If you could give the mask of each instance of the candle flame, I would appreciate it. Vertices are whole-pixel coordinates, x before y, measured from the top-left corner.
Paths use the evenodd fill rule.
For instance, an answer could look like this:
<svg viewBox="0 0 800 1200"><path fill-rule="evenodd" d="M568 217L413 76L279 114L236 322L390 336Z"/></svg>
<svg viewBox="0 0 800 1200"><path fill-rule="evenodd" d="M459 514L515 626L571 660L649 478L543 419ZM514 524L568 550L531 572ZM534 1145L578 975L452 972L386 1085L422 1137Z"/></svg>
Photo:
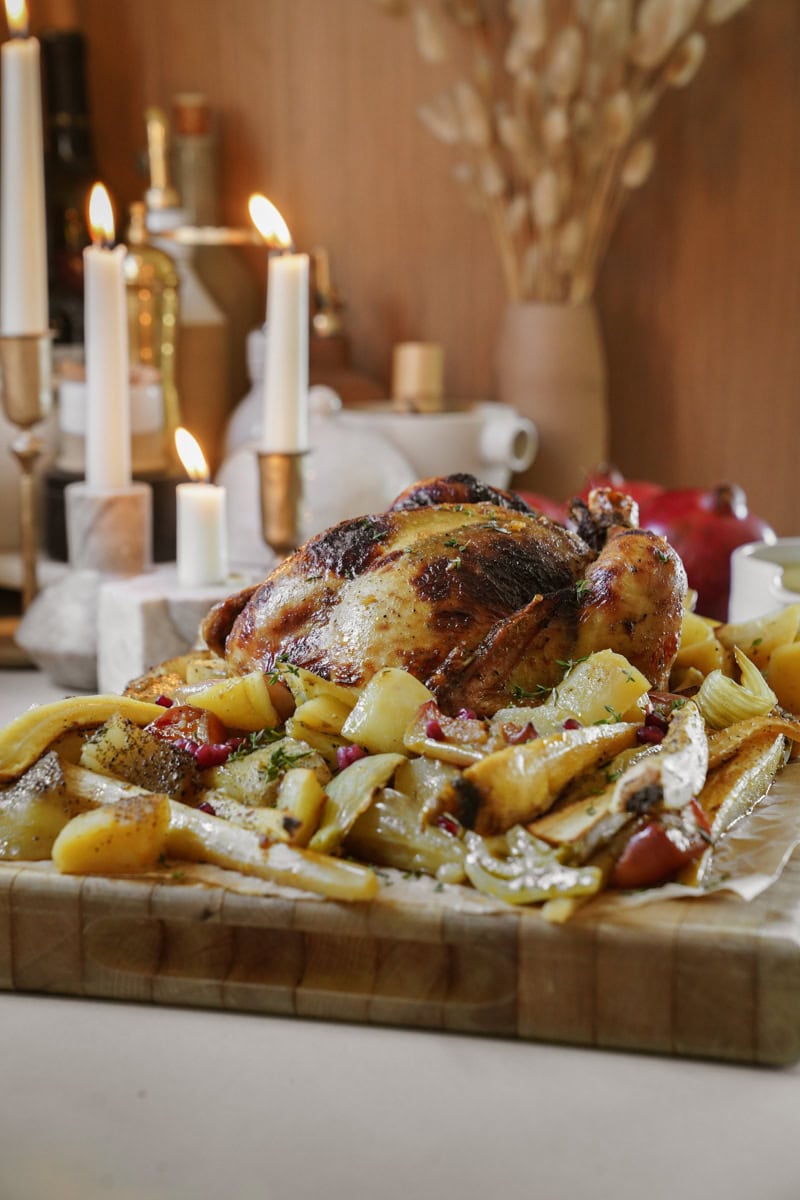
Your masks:
<svg viewBox="0 0 800 1200"><path fill-rule="evenodd" d="M113 210L108 192L102 183L95 183L91 190L88 208L88 216L91 239L94 244L113 244L115 237L115 230Z"/></svg>
<svg viewBox="0 0 800 1200"><path fill-rule="evenodd" d="M10 33L12 37L28 37L28 16L26 0L5 0L6 14Z"/></svg>
<svg viewBox="0 0 800 1200"><path fill-rule="evenodd" d="M175 432L175 442L178 455L190 479L199 482L206 482L209 478L209 471L207 463L199 444L193 435L183 427L178 427Z"/></svg>
<svg viewBox="0 0 800 1200"><path fill-rule="evenodd" d="M262 194L257 193L250 196L248 204L249 214L256 228L266 243L273 247L281 249L289 249L293 242L287 225L276 206Z"/></svg>

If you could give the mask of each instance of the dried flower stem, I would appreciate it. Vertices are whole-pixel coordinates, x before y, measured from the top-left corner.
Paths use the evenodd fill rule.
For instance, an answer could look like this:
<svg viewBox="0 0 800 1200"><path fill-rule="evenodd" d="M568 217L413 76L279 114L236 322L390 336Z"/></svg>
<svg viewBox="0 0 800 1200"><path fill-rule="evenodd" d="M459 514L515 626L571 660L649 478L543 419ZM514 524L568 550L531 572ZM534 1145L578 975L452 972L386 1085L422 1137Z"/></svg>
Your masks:
<svg viewBox="0 0 800 1200"><path fill-rule="evenodd" d="M700 31L729 18L745 6L748 0L508 0L503 15L499 0L441 0L435 10L432 0L373 0L394 16L412 15L420 53L426 62L450 71L451 83L436 101L422 107L420 115L433 135L460 151L471 197L485 214L509 299L575 303L591 297L602 261L628 193L645 181L653 162L652 146L641 131L666 90L687 85L702 61L706 36Z"/></svg>

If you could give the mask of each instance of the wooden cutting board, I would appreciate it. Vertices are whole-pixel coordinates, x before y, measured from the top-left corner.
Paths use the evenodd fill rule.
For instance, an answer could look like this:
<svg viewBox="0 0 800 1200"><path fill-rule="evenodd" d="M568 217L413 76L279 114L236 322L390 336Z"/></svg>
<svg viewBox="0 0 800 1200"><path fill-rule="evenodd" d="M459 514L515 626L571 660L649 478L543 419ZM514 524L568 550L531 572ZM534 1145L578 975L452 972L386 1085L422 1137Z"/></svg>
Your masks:
<svg viewBox="0 0 800 1200"><path fill-rule="evenodd" d="M265 898L193 884L59 876L50 865L0 865L0 988L427 1028L770 1064L790 1063L800 1058L800 859L796 855L775 885L750 904L726 897L673 901L622 910L600 899L561 927L546 923L535 909L484 913L456 910L430 890L414 905L393 898L389 887L370 904L350 905L313 899Z"/></svg>

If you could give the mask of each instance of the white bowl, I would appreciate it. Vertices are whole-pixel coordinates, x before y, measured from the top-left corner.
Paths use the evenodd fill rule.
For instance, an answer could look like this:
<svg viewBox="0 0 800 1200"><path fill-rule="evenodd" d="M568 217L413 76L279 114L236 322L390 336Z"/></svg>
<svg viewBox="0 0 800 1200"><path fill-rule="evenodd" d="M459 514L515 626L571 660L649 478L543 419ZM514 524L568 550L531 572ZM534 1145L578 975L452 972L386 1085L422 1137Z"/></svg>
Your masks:
<svg viewBox="0 0 800 1200"><path fill-rule="evenodd" d="M729 622L741 621L756 617L790 604L800 603L800 537L778 538L774 543L754 542L739 547L731 554L731 581L729 607Z"/></svg>

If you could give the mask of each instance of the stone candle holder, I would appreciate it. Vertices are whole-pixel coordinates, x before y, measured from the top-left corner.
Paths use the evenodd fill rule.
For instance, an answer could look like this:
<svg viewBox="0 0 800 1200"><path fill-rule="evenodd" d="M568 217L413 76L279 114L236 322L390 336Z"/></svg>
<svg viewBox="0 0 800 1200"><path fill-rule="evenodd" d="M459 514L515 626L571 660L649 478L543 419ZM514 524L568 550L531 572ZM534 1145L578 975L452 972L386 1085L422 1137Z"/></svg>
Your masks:
<svg viewBox="0 0 800 1200"><path fill-rule="evenodd" d="M71 567L80 570L95 570L107 575L122 576L139 575L152 564L152 495L149 485L137 483L118 489L94 489L83 482L74 482L65 488L68 556Z"/></svg>

